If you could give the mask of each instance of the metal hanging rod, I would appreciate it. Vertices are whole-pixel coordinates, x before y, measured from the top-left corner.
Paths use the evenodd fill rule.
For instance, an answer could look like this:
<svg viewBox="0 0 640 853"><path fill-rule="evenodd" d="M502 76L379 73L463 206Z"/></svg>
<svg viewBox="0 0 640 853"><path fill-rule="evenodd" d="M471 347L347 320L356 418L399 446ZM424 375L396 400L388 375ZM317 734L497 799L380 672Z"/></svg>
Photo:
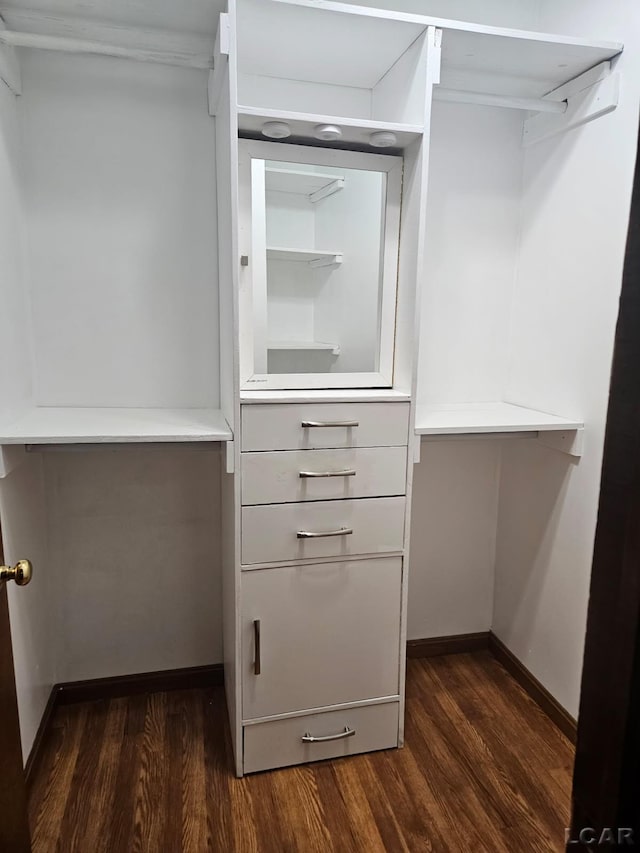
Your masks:
<svg viewBox="0 0 640 853"><path fill-rule="evenodd" d="M198 69L210 69L214 66L212 58L186 54L164 50L156 50L144 48L133 48L98 42L55 36L6 30L0 30L0 43L13 47L21 47L63 52L74 54L84 54L108 56L144 62Z"/></svg>
<svg viewBox="0 0 640 853"><path fill-rule="evenodd" d="M557 101L540 98L526 98L514 96L502 95L444 88L436 86L433 91L435 100L449 102L492 106L529 111L543 112L561 114L565 112L568 106L567 101Z"/></svg>

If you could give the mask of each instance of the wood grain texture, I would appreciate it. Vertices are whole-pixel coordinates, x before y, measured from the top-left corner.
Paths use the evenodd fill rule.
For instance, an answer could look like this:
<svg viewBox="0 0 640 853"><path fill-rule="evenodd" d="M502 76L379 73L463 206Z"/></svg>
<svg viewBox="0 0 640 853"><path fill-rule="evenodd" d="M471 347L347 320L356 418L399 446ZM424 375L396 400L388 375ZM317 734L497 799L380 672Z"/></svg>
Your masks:
<svg viewBox="0 0 640 853"><path fill-rule="evenodd" d="M235 778L222 687L142 695L59 707L38 766L30 804L35 853L58 850L71 851L226 851L242 853L401 851L465 851L562 850L568 818L573 749L569 741L487 651L408 661L406 748Z"/></svg>

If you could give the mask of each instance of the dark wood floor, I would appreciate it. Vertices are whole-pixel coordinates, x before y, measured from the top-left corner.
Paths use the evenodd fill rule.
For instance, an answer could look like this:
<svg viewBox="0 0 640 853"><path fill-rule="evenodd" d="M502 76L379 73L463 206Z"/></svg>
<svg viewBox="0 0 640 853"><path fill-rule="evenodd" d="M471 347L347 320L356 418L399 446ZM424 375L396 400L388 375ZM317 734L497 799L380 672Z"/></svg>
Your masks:
<svg viewBox="0 0 640 853"><path fill-rule="evenodd" d="M59 708L32 791L30 813L34 853L49 851L178 853L182 851L255 851L261 853L352 851L437 851L528 853L532 851L561 851L569 815L572 746L487 651L471 654L409 661L406 748L254 775L238 781L233 775L222 688L149 694L122 699L65 706Z"/></svg>

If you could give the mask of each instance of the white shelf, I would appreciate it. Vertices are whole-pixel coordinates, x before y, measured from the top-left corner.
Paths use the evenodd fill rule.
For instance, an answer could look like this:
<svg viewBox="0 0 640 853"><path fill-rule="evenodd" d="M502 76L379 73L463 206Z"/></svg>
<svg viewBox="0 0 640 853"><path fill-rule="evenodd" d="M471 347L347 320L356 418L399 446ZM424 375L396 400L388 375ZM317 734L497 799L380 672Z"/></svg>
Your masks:
<svg viewBox="0 0 640 853"><path fill-rule="evenodd" d="M410 401L410 394L389 388L372 389L311 389L289 390L268 390L256 391L242 390L240 396L242 404L304 403L385 402L396 402L405 403Z"/></svg>
<svg viewBox="0 0 640 853"><path fill-rule="evenodd" d="M582 422L503 402L440 405L417 405L415 432L419 435L445 435L551 431L580 429L584 426Z"/></svg>
<svg viewBox="0 0 640 853"><path fill-rule="evenodd" d="M423 132L423 125L415 125L335 116L319 115L247 106L238 106L238 123L240 131L253 136L261 137L262 128L265 121L279 120L288 123L291 129L291 137L282 141L291 142L297 138L314 139L314 127L319 124L336 124L341 127L343 134L340 142L370 147L370 136L373 131L392 131L397 137L396 149L405 148L421 136ZM379 153L388 153L389 149L372 149Z"/></svg>
<svg viewBox="0 0 640 853"><path fill-rule="evenodd" d="M271 351L325 351L330 352L336 356L340 354L340 348L339 344L326 342L310 341L269 341L266 348Z"/></svg>
<svg viewBox="0 0 640 853"><path fill-rule="evenodd" d="M215 409L105 408L74 408L36 407L24 413L19 419L7 426L0 428L0 444L63 444L169 442L215 442L232 440L233 436L220 410Z"/></svg>
<svg viewBox="0 0 640 853"><path fill-rule="evenodd" d="M310 202L315 203L343 189L345 181L344 176L302 170L284 169L268 166L265 170L265 182L267 191L275 191L306 196Z"/></svg>
<svg viewBox="0 0 640 853"><path fill-rule="evenodd" d="M305 262L314 268L341 264L343 259L343 253L315 250L303 250L294 248L280 247L267 247L267 259L295 262Z"/></svg>
<svg viewBox="0 0 640 853"><path fill-rule="evenodd" d="M477 24L434 19L435 24L443 29L441 86L460 88L524 97L541 97L598 64L619 54L623 48L623 44L588 40L566 36L485 26Z"/></svg>
<svg viewBox="0 0 640 853"><path fill-rule="evenodd" d="M239 11L239 51L240 67L243 73L362 88L371 90L429 25L442 30L442 85L524 97L540 97L598 64L619 54L624 46L620 43L484 25L477 23L336 3L329 0L300 0L294 5L283 3L266 4L260 0L244 0ZM326 61L327 45L331 45L331 61ZM270 39L263 38L268 26Z"/></svg>

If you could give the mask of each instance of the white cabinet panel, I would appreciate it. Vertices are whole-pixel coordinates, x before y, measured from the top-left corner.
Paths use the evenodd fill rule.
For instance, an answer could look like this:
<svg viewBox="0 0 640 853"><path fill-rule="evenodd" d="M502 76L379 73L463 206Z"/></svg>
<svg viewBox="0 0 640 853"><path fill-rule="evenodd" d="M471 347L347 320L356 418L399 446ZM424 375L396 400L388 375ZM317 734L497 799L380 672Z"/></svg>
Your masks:
<svg viewBox="0 0 640 853"><path fill-rule="evenodd" d="M242 507L242 564L247 565L258 563L297 560L322 557L393 552L402 550L404 538L405 497L392 497L360 500L323 501Z"/></svg>
<svg viewBox="0 0 640 853"><path fill-rule="evenodd" d="M406 489L407 447L385 447L381 448L360 448L244 453L241 459L242 481L242 504L247 505L403 495Z"/></svg>
<svg viewBox="0 0 640 853"><path fill-rule="evenodd" d="M398 726L399 704L393 702L273 721L244 727L244 773L250 773L267 769L395 747L398 743ZM315 737L331 737L342 735L340 739L316 742L306 742L302 739L308 735Z"/></svg>
<svg viewBox="0 0 640 853"><path fill-rule="evenodd" d="M399 688L399 643L402 558L395 557L357 561L282 567L243 573L242 581L243 719L253 719L307 709L360 701L376 697L397 695Z"/></svg>
<svg viewBox="0 0 640 853"><path fill-rule="evenodd" d="M242 451L354 447L368 447L406 445L408 441L409 403L369 403L321 404L311 403L307 404L264 405L256 406L246 405L242 407ZM309 422L323 424L354 424L333 426L302 426Z"/></svg>

